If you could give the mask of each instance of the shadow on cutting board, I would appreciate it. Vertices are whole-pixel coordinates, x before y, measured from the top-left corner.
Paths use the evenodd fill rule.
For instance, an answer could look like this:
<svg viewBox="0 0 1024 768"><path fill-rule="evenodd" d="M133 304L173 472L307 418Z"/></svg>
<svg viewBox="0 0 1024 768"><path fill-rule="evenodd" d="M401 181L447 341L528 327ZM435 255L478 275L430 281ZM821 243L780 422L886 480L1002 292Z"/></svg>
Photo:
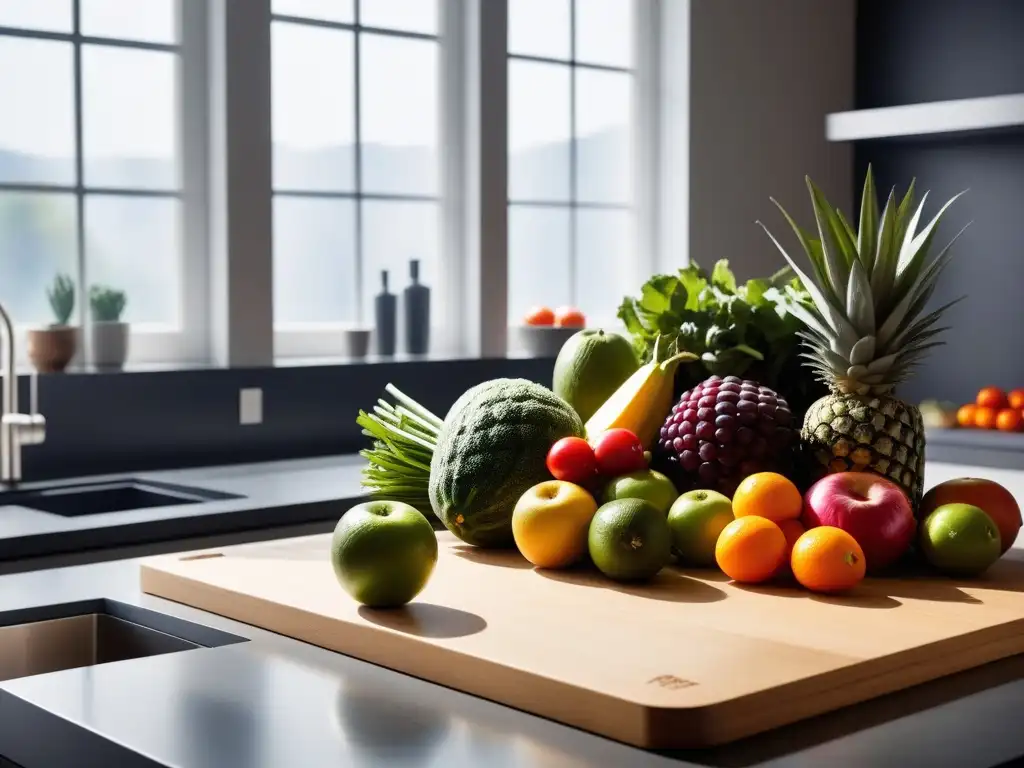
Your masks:
<svg viewBox="0 0 1024 768"><path fill-rule="evenodd" d="M414 636L436 639L446 639L469 636L483 631L487 626L487 622L481 617L475 614L457 609L424 602L413 602L401 608L378 609L362 606L358 609L358 614L367 621L376 625Z"/></svg>

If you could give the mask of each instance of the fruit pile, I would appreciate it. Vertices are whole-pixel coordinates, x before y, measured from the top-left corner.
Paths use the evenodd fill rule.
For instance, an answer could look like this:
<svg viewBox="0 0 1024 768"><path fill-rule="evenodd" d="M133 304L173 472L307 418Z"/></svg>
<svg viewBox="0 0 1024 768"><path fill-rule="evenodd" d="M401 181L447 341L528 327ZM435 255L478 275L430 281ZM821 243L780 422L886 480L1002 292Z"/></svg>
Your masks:
<svg viewBox="0 0 1024 768"><path fill-rule="evenodd" d="M975 402L963 405L956 411L956 422L959 427L981 429L994 429L1007 432L1016 432L1024 429L1024 389L1016 389L1007 393L996 387L988 386L978 392Z"/></svg>
<svg viewBox="0 0 1024 768"><path fill-rule="evenodd" d="M362 481L372 501L342 517L335 534L334 560L339 579L357 599L379 605L402 604L423 588L437 555L428 521L474 547L515 547L537 568L566 568L590 563L612 580L646 580L674 562L683 567L718 567L738 583L790 578L814 592L841 592L913 555L943 574L979 575L1012 545L1021 526L1021 511L1009 491L990 481L966 479L940 484L924 495L924 416L934 414L897 398L893 392L936 341L936 324L947 306L921 317L949 255L949 248L928 259L935 228L947 206L920 228L923 202L915 205L913 183L900 201L892 191L880 213L870 168L863 192L857 232L808 179L818 239L784 213L811 267L806 274L773 237L798 282L751 281L740 288L722 263L708 280L695 268L651 279L632 309L638 324L631 340L603 330L579 330L564 344L555 364L552 389L520 378L483 381L460 396L442 419L389 384L387 396L356 419L370 441ZM788 375L776 370L770 386L749 372L772 367L771 351L789 349L793 336L802 339L806 369L829 391L798 416L787 398ZM990 411L995 422L1022 418L1024 394L984 390L971 418ZM526 320L532 324L583 325L579 312L540 310ZM372 544L391 525L408 526L407 536Z"/></svg>

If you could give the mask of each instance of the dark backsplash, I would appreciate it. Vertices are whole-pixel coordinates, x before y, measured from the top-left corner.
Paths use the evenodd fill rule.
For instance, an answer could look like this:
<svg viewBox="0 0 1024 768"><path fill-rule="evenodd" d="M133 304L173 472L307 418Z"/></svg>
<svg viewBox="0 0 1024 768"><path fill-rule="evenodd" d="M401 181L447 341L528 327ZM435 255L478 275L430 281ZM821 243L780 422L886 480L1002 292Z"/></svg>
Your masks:
<svg viewBox="0 0 1024 768"><path fill-rule="evenodd" d="M64 374L39 377L39 409L47 418L47 435L45 444L23 448L24 480L275 460L355 452L366 444L355 419L360 409L370 410L390 382L442 417L461 392L480 382L496 377L523 377L551 386L553 359L482 359L241 369L190 370L112 374ZM239 425L239 389L257 386L263 390L263 424ZM21 376L20 405L27 411L29 386L28 377Z"/></svg>
<svg viewBox="0 0 1024 768"><path fill-rule="evenodd" d="M857 184L861 184L867 164L872 162L880 191L897 184L899 193L916 176L919 191L931 190L925 213L930 216L951 196L964 189L970 190L945 215L932 252L937 253L967 222L972 224L956 244L952 261L940 279L932 307L962 295L967 297L946 315L945 346L935 349L899 394L915 401L931 397L963 402L972 399L979 388L991 384L1008 388L1024 386L1024 358L1016 352L1024 346L1024 305L1020 288L1024 279L1024 132L1012 131L959 136L860 142L856 149ZM860 0L858 7L857 108L864 108L1024 92L1024 2L1013 0Z"/></svg>

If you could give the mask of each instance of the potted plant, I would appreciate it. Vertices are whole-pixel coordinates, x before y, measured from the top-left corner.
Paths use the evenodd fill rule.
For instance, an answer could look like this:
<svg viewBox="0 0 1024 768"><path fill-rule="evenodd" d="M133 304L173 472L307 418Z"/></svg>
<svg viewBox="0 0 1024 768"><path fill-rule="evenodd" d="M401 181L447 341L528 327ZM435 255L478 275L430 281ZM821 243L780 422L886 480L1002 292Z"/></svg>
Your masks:
<svg viewBox="0 0 1024 768"><path fill-rule="evenodd" d="M47 291L48 299L57 321L46 328L30 329L27 336L27 348L29 358L39 373L63 372L77 351L78 328L68 324L75 306L75 285L73 279L65 274L57 274L53 284Z"/></svg>
<svg viewBox="0 0 1024 768"><path fill-rule="evenodd" d="M127 302L126 292L101 285L93 285L90 291L91 322L91 343L93 362L96 367L119 369L123 367L128 354L129 324L120 320Z"/></svg>

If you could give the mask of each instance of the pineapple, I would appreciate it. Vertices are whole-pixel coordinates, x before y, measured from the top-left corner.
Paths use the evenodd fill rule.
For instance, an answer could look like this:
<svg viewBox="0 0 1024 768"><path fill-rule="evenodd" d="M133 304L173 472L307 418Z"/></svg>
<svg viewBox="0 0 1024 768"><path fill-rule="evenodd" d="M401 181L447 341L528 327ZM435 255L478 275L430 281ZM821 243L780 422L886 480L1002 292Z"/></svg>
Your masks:
<svg viewBox="0 0 1024 768"><path fill-rule="evenodd" d="M872 173L869 166L864 185L857 233L840 210L834 209L810 179L806 179L817 224L817 238L800 228L776 200L772 200L792 227L811 264L810 275L804 272L765 226L761 225L806 287L813 304L801 304L791 294L788 308L805 323L801 335L806 349L802 356L831 392L807 409L800 439L818 475L843 471L870 471L885 476L902 487L916 507L922 497L925 447L922 417L917 407L893 396L894 388L907 377L928 350L942 343L935 339L944 329L934 327L940 318L960 298L920 317L951 254L950 248L962 231L931 261L928 255L939 219L962 192L947 202L927 225L918 230L927 193L915 209L913 180L900 203L892 190L880 215Z"/></svg>

